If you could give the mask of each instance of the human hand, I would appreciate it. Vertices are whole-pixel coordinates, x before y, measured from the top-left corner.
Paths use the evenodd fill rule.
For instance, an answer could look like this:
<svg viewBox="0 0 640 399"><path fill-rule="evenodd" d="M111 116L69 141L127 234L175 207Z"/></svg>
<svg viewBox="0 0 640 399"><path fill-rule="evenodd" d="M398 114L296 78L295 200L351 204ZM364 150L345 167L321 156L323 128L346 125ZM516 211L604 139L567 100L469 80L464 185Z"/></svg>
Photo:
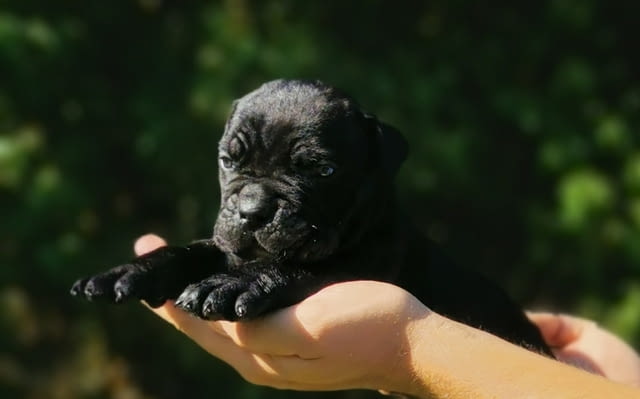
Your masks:
<svg viewBox="0 0 640 399"><path fill-rule="evenodd" d="M153 311L192 339L205 350L232 366L247 380L255 384L287 389L321 391L363 388L410 393L413 382L407 339L414 321L426 318L431 312L406 291L393 285L375 281L360 281L331 285L298 304L255 321L237 323L222 321L213 322L198 319L176 308L169 302ZM135 252L140 255L166 244L159 236L149 235L139 238L135 245Z"/></svg>
<svg viewBox="0 0 640 399"><path fill-rule="evenodd" d="M591 372L602 375L614 381L640 387L640 357L631 347L619 338L598 326L595 322L571 316L546 313L528 313L529 317L540 329L546 342L553 350L558 359Z"/></svg>
<svg viewBox="0 0 640 399"><path fill-rule="evenodd" d="M238 323L203 321L178 310L169 302L153 311L187 335L207 351L231 365L249 382L279 388L316 391L364 388L392 391L431 397L435 388L445 396L468 397L469 381L475 380L472 389L495 396L495 392L528 386L532 393L542 390L548 398L554 389L561 398L578 387L596 397L603 391L622 388L600 384L597 379L584 380L580 374L573 374L555 366L560 364L521 349L480 331L458 324L431 312L415 298L401 288L381 282L361 281L331 285L298 304L255 321ZM534 313L529 316L540 327L544 337L560 359L601 374L615 381L636 385L640 376L640 361L637 354L619 339L589 321L568 316ZM136 253L141 254L166 244L160 237L149 235L136 241ZM493 367L485 369L486 377L468 359L496 356L503 358L503 362L491 363ZM492 382L513 378L513 370L525 365L538 371L530 379L528 374L518 374L519 382L512 384L496 384Z"/></svg>

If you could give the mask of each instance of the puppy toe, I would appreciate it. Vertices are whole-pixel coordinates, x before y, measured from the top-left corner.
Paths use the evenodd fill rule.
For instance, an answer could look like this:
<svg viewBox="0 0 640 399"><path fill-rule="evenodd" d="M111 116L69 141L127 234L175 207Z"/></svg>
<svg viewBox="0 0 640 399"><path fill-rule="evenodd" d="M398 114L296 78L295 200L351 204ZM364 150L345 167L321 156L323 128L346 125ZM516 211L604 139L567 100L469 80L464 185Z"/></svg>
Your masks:
<svg viewBox="0 0 640 399"><path fill-rule="evenodd" d="M70 294L75 297L82 295L84 291L84 287L86 284L88 279L84 278L85 279L80 279L75 282L72 286L70 290Z"/></svg>
<svg viewBox="0 0 640 399"><path fill-rule="evenodd" d="M83 291L84 296L89 300L93 300L99 298L109 300L114 300L113 283L113 279L102 276L96 276L89 279L85 285Z"/></svg>
<svg viewBox="0 0 640 399"><path fill-rule="evenodd" d="M210 320L228 320L232 321L236 320L233 303L237 294L229 289L231 287L227 287L223 290L218 289L211 292L204 301L202 309L203 318Z"/></svg>
<svg viewBox="0 0 640 399"><path fill-rule="evenodd" d="M99 299L114 302L119 302L134 294L133 285L134 276L131 270L136 266L132 265L122 265L97 275L76 281L71 289L71 295L84 297L89 300ZM120 283L119 280L125 277L127 278Z"/></svg>
<svg viewBox="0 0 640 399"><path fill-rule="evenodd" d="M247 285L241 278L235 276L225 275L216 275L198 283L190 285L186 288L178 298L175 305L192 314L200 318L208 320L238 320L235 310L235 304L237 296L246 289Z"/></svg>
<svg viewBox="0 0 640 399"><path fill-rule="evenodd" d="M201 317L200 311L202 301L206 295L202 286L199 282L198 284L192 284L186 287L184 291L180 295L176 301L175 305L180 308L187 312L195 315Z"/></svg>
<svg viewBox="0 0 640 399"><path fill-rule="evenodd" d="M272 301L272 297L264 293L257 284L252 284L248 289L238 296L234 304L234 312L239 320L248 320L253 319L261 315L271 308Z"/></svg>
<svg viewBox="0 0 640 399"><path fill-rule="evenodd" d="M136 279L136 274L133 272L127 272L115 282L114 286L115 300L116 303L119 303L133 296L135 291L136 281L139 279Z"/></svg>

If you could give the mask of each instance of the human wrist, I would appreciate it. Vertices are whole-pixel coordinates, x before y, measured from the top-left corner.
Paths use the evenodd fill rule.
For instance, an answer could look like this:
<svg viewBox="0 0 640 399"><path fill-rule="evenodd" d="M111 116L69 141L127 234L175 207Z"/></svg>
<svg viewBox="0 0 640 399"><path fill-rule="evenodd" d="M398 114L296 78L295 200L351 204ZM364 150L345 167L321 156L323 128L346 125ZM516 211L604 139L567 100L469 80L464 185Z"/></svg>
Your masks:
<svg viewBox="0 0 640 399"><path fill-rule="evenodd" d="M425 325L429 324L428 320L434 313L423 304L406 291L402 310L396 313L397 318L392 332L388 337L386 348L393 348L387 351L378 364L374 365L371 375L366 384L366 388L378 390L382 393L395 393L420 397L427 397L416 395L424 393L424 388L421 383L416 377L416 366L413 358L415 347L421 344L429 333L424 330Z"/></svg>
<svg viewBox="0 0 640 399"><path fill-rule="evenodd" d="M417 398L429 398L436 397L433 386L447 384L446 380L453 375L446 370L445 365L432 361L439 358L445 348L440 341L451 327L449 324L450 320L434 312L430 312L428 317L417 319L408 325L407 332L407 340L409 344L405 374L404 391L395 391Z"/></svg>
<svg viewBox="0 0 640 399"><path fill-rule="evenodd" d="M497 366L494 370L490 364L480 364L479 360L507 361L505 366L510 367L518 364L509 360L512 346L519 353L520 349L493 335L457 322L432 312L429 317L414 321L409 331L410 351L409 355L410 365L407 374L411 380L404 393L416 398L436 398L445 397L454 399L459 398L518 397L506 395L495 381L508 380L513 370L506 371Z"/></svg>
<svg viewBox="0 0 640 399"><path fill-rule="evenodd" d="M534 372L528 376L526 371L546 368L552 360L525 350L488 333L457 322L435 313L431 317L417 321L411 332L411 375L413 379L412 391L407 394L420 398L436 398L445 397L453 399L461 398L500 398L521 397L523 393L528 393L532 397L548 397L538 395L547 389L539 386L537 374L544 381L544 374Z"/></svg>

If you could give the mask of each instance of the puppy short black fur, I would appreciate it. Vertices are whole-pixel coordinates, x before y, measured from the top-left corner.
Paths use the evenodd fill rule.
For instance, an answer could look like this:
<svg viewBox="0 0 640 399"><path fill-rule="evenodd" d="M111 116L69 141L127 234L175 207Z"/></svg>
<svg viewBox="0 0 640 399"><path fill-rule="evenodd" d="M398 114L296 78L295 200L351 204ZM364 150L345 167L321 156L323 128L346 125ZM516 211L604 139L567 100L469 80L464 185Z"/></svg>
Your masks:
<svg viewBox="0 0 640 399"><path fill-rule="evenodd" d="M453 319L487 331L537 352L551 355L539 332L522 311L502 290L473 271L459 268L445 256L402 215L394 201L393 178L407 154L407 145L398 131L362 110L353 99L336 89L319 82L291 80L271 81L235 102L219 146L219 178L221 189L221 204L212 238L198 241L186 246L163 247L96 276L78 280L72 287L72 294L90 299L101 298L117 303L132 298L144 300L152 306L159 306L169 299L176 299L176 305L202 319L248 320L296 303L333 282L363 279L387 281L403 287L434 311Z"/></svg>

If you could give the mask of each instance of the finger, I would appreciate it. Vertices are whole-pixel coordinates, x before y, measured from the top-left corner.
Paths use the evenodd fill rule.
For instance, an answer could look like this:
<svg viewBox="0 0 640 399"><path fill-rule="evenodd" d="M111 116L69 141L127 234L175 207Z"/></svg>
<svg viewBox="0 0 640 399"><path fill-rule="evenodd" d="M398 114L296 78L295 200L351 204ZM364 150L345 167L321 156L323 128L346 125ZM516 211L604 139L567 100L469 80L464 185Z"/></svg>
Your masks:
<svg viewBox="0 0 640 399"><path fill-rule="evenodd" d="M187 333L187 331L192 332L202 330L202 333L215 333L230 341L224 330L219 326L219 322L211 322L196 318L189 314L177 308L173 301L167 301L164 305L156 308L152 308L145 304L150 310L182 332Z"/></svg>
<svg viewBox="0 0 640 399"><path fill-rule="evenodd" d="M322 391L334 388L327 385L334 382L326 377L328 365L319 360L312 360L304 359L294 356L276 356L260 354L254 354L253 357L257 364L272 381L267 384L283 389L307 390Z"/></svg>
<svg viewBox="0 0 640 399"><path fill-rule="evenodd" d="M260 354L253 354L252 356L259 371L258 375L252 376L243 374L243 377L254 384L270 386L275 388L302 391L328 391L363 388L373 388L366 386L346 382L340 373L336 374L332 369L335 365L330 365L320 360L307 360L292 356L275 356Z"/></svg>
<svg viewBox="0 0 640 399"><path fill-rule="evenodd" d="M573 342L580 337L585 328L594 324L592 321L561 314L543 313L528 313L528 316L533 323L537 325L540 330L543 337L547 344L553 347L560 348L565 346Z"/></svg>
<svg viewBox="0 0 640 399"><path fill-rule="evenodd" d="M316 341L315 337L306 329L297 316L298 304L294 306L280 310L265 317L256 320L234 323L222 322L220 326L235 344L255 353L263 353L275 356L293 356L302 359L314 359L319 358L314 345Z"/></svg>
<svg viewBox="0 0 640 399"><path fill-rule="evenodd" d="M335 327L344 326L356 322L357 318L366 317L368 304L351 304L348 311L328 316L327 310L340 305L346 300L353 301L358 297L369 297L372 293L380 291L381 283L390 286L386 283L363 281L332 284L295 305L278 311L258 320L238 323L227 330L227 334L239 345L245 347L254 352L283 356L296 356L302 359L318 359L327 349L326 345L327 341L323 337ZM394 294L401 294L395 286ZM406 293L402 291L403 300Z"/></svg>
<svg viewBox="0 0 640 399"><path fill-rule="evenodd" d="M141 255L152 251L160 247L167 245L166 241L162 238L154 234L147 234L142 236L137 239L134 245L134 250L137 255Z"/></svg>
<svg viewBox="0 0 640 399"><path fill-rule="evenodd" d="M283 389L290 389L308 391L326 391L350 389L377 389L383 383L379 380L367 382L366 372L357 367L351 367L336 362L336 360L314 359L305 359L295 356L274 356L255 354L254 358L263 370L269 370L268 374L271 380L267 385Z"/></svg>
<svg viewBox="0 0 640 399"><path fill-rule="evenodd" d="M170 302L156 309L149 309L189 337L209 353L233 367L246 380L255 384L290 389L296 387L301 388L300 384L294 381L289 381L281 374L283 370L290 370L295 367L299 367L299 363L289 362L285 359L278 359L268 354L255 354L240 346L235 345L231 337L227 335L226 330L232 325L238 323L224 322L215 322L198 319L177 308ZM222 324L226 324L226 328L222 328Z"/></svg>
<svg viewBox="0 0 640 399"><path fill-rule="evenodd" d="M150 308L150 310L172 325L177 329L192 339L200 346L208 352L235 367L239 363L247 362L248 355L243 349L233 344L233 342L230 338L220 326L218 322L207 321L196 318L189 314L175 307L172 302L168 302L159 308Z"/></svg>

